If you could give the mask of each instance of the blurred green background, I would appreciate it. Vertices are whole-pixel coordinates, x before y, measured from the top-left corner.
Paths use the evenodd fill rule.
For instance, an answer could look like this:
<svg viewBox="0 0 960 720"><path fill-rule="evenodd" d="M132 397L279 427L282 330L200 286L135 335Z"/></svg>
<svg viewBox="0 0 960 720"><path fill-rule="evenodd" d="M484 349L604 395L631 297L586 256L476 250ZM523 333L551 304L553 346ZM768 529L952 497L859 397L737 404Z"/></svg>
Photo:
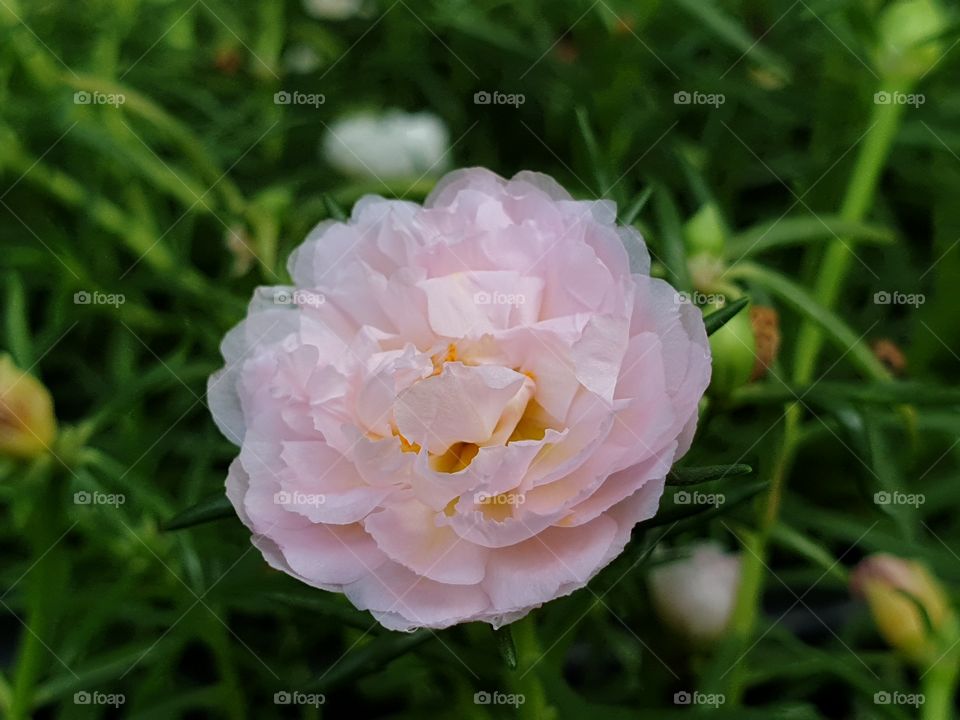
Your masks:
<svg viewBox="0 0 960 720"><path fill-rule="evenodd" d="M727 694L714 718L915 718L915 708L874 703L875 692L915 689L922 679L877 637L864 606L849 599L845 568L881 549L922 559L953 592L960 586L957 371L960 367L960 113L958 27L948 5L934 43L905 80L885 65L884 44L914 21L882 24L885 3L867 0L486 1L226 2L219 0L0 0L0 347L51 389L61 430L53 452L29 463L0 460L0 717L515 717L514 707L475 705L475 692L538 687L558 717L681 717L710 709L676 706L673 693L699 688ZM285 258L315 223L346 210L365 192L422 201L442 167L484 165L507 177L522 168L550 173L579 198L610 197L647 238L660 271L684 290L704 289L694 251L717 239L723 268L748 261L806 291L800 299L748 274L734 277L756 302L778 309L782 348L768 378L712 400L691 464L751 462L758 481L776 481L786 393L799 333L829 245L848 237L857 252L834 308L857 343L827 344L815 368L827 391L805 397L803 424L766 550L756 623L716 652L685 650L653 615L645 583L647 565L677 553L693 538L712 537L733 548L763 525L766 491L716 516L638 529L630 549L586 589L537 612L538 638L516 638L532 674L518 681L486 625L404 636L383 631L345 602L268 569L235 518L168 534L158 524L219 490L235 448L217 433L205 405L206 377L220 366L219 340L242 316L254 286L286 282ZM448 128L448 150L398 175L343 172L320 148L344 116L390 110L433 113ZM892 363L910 389L897 395L867 381L871 341L902 353ZM865 144L889 140L874 177L854 175ZM877 490L924 493L920 506L877 506ZM275 692L325 693L322 706L277 705ZM76 492L122 494L122 505L84 505L73 500ZM523 104L476 104L476 92L523 94ZM864 212L842 216L842 204L859 186L869 196ZM891 114L875 92L922 94ZM83 704L77 693L123 694L124 705ZM882 303L877 292L923 294L923 304ZM276 101L282 92L324 97L311 105ZM704 207L711 208L706 226L688 223Z"/></svg>

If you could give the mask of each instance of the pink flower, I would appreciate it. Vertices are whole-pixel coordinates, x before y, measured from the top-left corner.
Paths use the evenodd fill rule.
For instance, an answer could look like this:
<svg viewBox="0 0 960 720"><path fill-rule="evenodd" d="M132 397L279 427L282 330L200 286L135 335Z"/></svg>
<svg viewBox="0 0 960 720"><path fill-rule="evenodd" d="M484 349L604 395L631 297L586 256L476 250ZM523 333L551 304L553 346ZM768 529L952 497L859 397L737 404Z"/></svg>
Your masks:
<svg viewBox="0 0 960 720"><path fill-rule="evenodd" d="M636 230L616 226L614 203L576 201L550 178L526 171L507 181L484 169L466 169L445 176L423 206L368 196L357 202L349 222L321 222L289 259L293 288L259 288L244 321L221 344L227 366L209 381L209 404L219 428L241 448L226 480L227 494L269 564L315 587L342 593L389 629L440 628L467 621L509 624L543 603L579 589L624 549L634 524L655 514L669 468L689 447L697 420L697 404L711 377L709 349L701 315L664 281L650 278L647 251Z"/></svg>

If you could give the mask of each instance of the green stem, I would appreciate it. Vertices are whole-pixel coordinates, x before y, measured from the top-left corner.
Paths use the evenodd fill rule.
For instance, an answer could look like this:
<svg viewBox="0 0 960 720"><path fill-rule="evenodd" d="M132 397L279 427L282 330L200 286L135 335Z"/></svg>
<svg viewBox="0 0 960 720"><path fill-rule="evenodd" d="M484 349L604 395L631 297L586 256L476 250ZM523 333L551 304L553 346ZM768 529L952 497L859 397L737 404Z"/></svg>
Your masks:
<svg viewBox="0 0 960 720"><path fill-rule="evenodd" d="M49 642L49 631L53 624L54 607L52 601L58 594L63 579L62 556L56 548L52 548L61 532L58 520L52 509L62 506L62 499L55 494L50 476L42 479L46 486L41 489L36 499L34 511L28 522L26 531L33 560L36 564L21 581L26 587L25 595L26 609L25 626L21 632L19 650L13 675L9 717L13 720L25 720L31 716L35 687L44 667L49 665L49 654L43 643Z"/></svg>
<svg viewBox="0 0 960 720"><path fill-rule="evenodd" d="M247 704L244 697L244 692L235 666L227 627L221 623L207 623L203 628L202 632L208 645L213 653L218 666L223 688L223 698L222 705L227 710L230 717L240 720L249 716L246 710Z"/></svg>
<svg viewBox="0 0 960 720"><path fill-rule="evenodd" d="M839 215L845 220L853 222L861 221L872 205L879 178L900 125L904 105L891 103L887 104L875 104L871 118L871 124L860 150L854 170ZM841 290L843 282L853 259L850 240L835 238L828 246L819 268L813 295L827 309L834 307ZM794 368L794 380L806 384L812 377L818 355L823 343L823 332L815 325L808 321L801 326L796 346L796 360ZM910 88L896 89L905 92Z"/></svg>
<svg viewBox="0 0 960 720"><path fill-rule="evenodd" d="M518 717L524 720L548 720L555 716L555 711L547 703L546 693L538 672L542 664L543 653L536 630L535 615L532 613L511 625L517 651L517 668L512 675L514 679L512 683L517 693L524 695L524 702L518 708Z"/></svg>
<svg viewBox="0 0 960 720"><path fill-rule="evenodd" d="M921 716L922 720L952 720L954 716L954 699L960 674L960 664L956 655L945 657L931 667L923 677L922 686L924 699Z"/></svg>
<svg viewBox="0 0 960 720"><path fill-rule="evenodd" d="M749 646L756 625L763 588L769 539L779 513L787 473L793 458L796 446L791 441L801 417L799 405L794 404L787 408L782 444L771 473L770 490L763 508L757 533L743 534L742 540L744 549L742 556L741 579L730 623L728 640L719 649L714 659L709 679L702 690L708 693L725 692L727 702L736 705L742 698L746 676L746 667L743 656Z"/></svg>
<svg viewBox="0 0 960 720"><path fill-rule="evenodd" d="M4 675L0 672L0 713L9 713L12 702L12 698L9 684Z"/></svg>
<svg viewBox="0 0 960 720"><path fill-rule="evenodd" d="M740 655L754 634L763 588L768 539L779 513L787 477L794 459L801 429L803 407L792 402L786 409L784 430L779 451L775 458L769 491L760 521L759 532L745 543L741 583L731 623L731 641L718 656L718 662L735 664L728 685L728 701L738 702L743 693L745 676ZM872 205L878 181L899 128L903 106L892 103L874 105L869 129L859 151L855 167L841 207L841 216L848 221L860 221ZM814 300L829 309L835 304L852 259L848 241L837 238L829 244L819 270L813 293ZM822 330L808 318L801 326L795 347L794 381L801 386L810 382L824 338Z"/></svg>

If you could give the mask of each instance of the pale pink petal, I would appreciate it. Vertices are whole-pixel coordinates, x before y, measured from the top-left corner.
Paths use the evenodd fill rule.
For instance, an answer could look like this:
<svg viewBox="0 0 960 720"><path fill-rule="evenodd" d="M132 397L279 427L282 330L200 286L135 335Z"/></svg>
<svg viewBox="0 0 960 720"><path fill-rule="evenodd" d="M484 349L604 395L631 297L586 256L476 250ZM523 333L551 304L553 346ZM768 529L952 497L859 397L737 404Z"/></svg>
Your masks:
<svg viewBox="0 0 960 720"><path fill-rule="evenodd" d="M473 367L457 362L447 362L440 374L420 381L398 396L394 411L399 432L411 443L415 443L441 455L456 442L481 443L489 439L510 400L521 390L527 377L510 369L491 366Z"/></svg>
<svg viewBox="0 0 960 720"><path fill-rule="evenodd" d="M486 576L482 585L494 606L505 611L534 606L564 595L584 586L595 575L615 536L618 524L602 516L590 523L576 528L550 528L517 545L491 553Z"/></svg>
<svg viewBox="0 0 960 720"><path fill-rule="evenodd" d="M415 499L397 501L369 516L364 522L364 527L387 556L418 574L436 581L453 585L474 585L483 579L488 551L472 543L465 541L448 527L437 525L437 512Z"/></svg>
<svg viewBox="0 0 960 720"><path fill-rule="evenodd" d="M278 498L285 509L304 515L313 523L327 523L339 525L358 522L378 507L391 494L391 488L375 487L366 484L354 465L344 456L323 442L311 441L284 442L281 457L286 466L280 474L280 488Z"/></svg>
<svg viewBox="0 0 960 720"><path fill-rule="evenodd" d="M476 585L460 586L443 584L418 575L395 562L387 562L371 573L344 587L343 592L357 608L371 611L388 629L408 631L421 627L440 629L471 620L489 607L489 601L485 593Z"/></svg>

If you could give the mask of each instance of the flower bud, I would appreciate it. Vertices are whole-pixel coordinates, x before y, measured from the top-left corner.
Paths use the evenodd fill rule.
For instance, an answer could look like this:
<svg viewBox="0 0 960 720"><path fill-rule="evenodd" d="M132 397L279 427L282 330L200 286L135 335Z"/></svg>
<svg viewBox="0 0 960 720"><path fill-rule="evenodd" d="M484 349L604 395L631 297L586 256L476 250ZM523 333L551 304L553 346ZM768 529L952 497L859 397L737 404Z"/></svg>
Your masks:
<svg viewBox="0 0 960 720"><path fill-rule="evenodd" d="M321 64L321 58L311 46L304 43L300 43L290 46L283 56L283 64L285 69L291 73L304 75L314 72Z"/></svg>
<svg viewBox="0 0 960 720"><path fill-rule="evenodd" d="M727 269L725 261L720 257L707 252L701 252L690 257L687 262L688 269L692 285L700 293L706 296L711 294L720 295L716 292L718 285L722 280L723 276Z"/></svg>
<svg viewBox="0 0 960 720"><path fill-rule="evenodd" d="M897 0L884 8L880 15L878 29L879 41L876 53L876 64L884 80L902 84L915 82L932 69L942 58L944 48L938 37L947 27L947 17L937 0Z"/></svg>
<svg viewBox="0 0 960 720"><path fill-rule="evenodd" d="M360 14L363 9L364 0L304 0L303 4L305 12L310 16L319 20L344 20Z"/></svg>
<svg viewBox="0 0 960 720"><path fill-rule="evenodd" d="M722 257L724 252L727 233L727 229L720 212L715 203L710 202L703 205L685 224L682 232L688 255L692 257L704 253L714 257Z"/></svg>
<svg viewBox="0 0 960 720"><path fill-rule="evenodd" d="M57 430L51 396L41 382L31 375L17 368L8 355L1 355L0 360L0 453L22 458L32 458L45 452L53 441Z"/></svg>
<svg viewBox="0 0 960 720"><path fill-rule="evenodd" d="M655 610L665 624L695 647L708 646L721 637L726 630L733 612L741 571L741 559L739 554L725 553L717 543L703 542L693 547L689 557L655 567L650 572L648 582Z"/></svg>
<svg viewBox="0 0 960 720"><path fill-rule="evenodd" d="M708 392L711 396L721 398L726 397L750 380L756 361L756 342L748 311L741 311L727 322L724 326L712 334L709 339L713 361L712 377Z"/></svg>
<svg viewBox="0 0 960 720"><path fill-rule="evenodd" d="M322 152L327 162L343 174L362 179L383 179L414 178L442 172L449 148L449 134L446 124L437 116L429 112L407 113L392 109L384 114L362 113L337 120L328 129L322 141Z"/></svg>
<svg viewBox="0 0 960 720"><path fill-rule="evenodd" d="M861 561L852 573L850 583L852 594L866 600L878 629L887 643L915 663L927 665L938 657L938 634L955 622L948 598L943 588L921 563L886 554L874 554Z"/></svg>
<svg viewBox="0 0 960 720"><path fill-rule="evenodd" d="M251 247L253 241L243 224L235 224L226 229L224 236L224 244L227 250L232 257L232 263L230 273L232 277L241 277L247 273L255 263L256 257Z"/></svg>

